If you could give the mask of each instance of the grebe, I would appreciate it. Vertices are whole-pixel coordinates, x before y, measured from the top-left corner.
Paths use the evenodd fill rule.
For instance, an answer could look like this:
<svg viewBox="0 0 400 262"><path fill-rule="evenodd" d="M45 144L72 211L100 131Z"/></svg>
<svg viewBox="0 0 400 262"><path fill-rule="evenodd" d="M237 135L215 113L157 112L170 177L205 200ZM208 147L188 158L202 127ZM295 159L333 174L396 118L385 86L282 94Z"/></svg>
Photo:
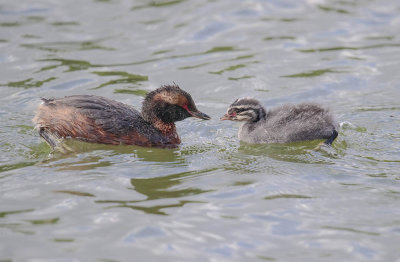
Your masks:
<svg viewBox="0 0 400 262"><path fill-rule="evenodd" d="M194 117L207 120L211 118L198 110L191 96L176 85L166 85L148 93L143 102L141 113L132 107L122 103L99 96L89 95L76 95L53 99L43 99L33 120L40 134L52 148L56 147L60 138L73 138L89 142L118 145L122 144L146 146L156 146L163 147L174 146L181 143L174 122L190 117Z"/></svg>
<svg viewBox="0 0 400 262"><path fill-rule="evenodd" d="M287 104L268 111L262 106L258 100L251 98L241 98L233 102L228 109L226 114L220 120L242 121L243 123L240 127L238 136L241 141L254 144L273 143L285 143L297 141L320 139L326 139L324 143L330 145L338 135L338 126L329 110L318 104L312 103L304 103L295 105Z"/></svg>

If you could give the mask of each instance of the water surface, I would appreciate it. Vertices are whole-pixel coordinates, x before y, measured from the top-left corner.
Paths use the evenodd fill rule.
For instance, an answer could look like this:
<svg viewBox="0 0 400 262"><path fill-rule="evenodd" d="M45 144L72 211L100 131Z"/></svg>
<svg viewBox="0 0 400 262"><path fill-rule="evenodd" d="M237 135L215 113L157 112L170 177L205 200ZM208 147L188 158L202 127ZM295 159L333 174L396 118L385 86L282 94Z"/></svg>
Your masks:
<svg viewBox="0 0 400 262"><path fill-rule="evenodd" d="M0 128L0 261L226 261L397 261L400 257L400 210L399 205L400 127L400 38L400 4L396 0L340 1L205 1L136 1L114 0L80 1L20 1L0 2L0 65L1 69ZM105 96L140 108L143 95L161 85L175 82L190 93L201 110L213 118L208 121L188 119L177 124L183 144L175 149L160 149L125 146L96 145L80 142L69 142L72 153L53 152L38 136L31 121L41 97L59 97L75 94L92 94ZM218 121L232 101L243 96L257 97L268 108L285 103L312 101L328 105L342 124L339 135L332 148L313 150L319 141L302 142L285 145L250 145L238 142L236 123Z"/></svg>

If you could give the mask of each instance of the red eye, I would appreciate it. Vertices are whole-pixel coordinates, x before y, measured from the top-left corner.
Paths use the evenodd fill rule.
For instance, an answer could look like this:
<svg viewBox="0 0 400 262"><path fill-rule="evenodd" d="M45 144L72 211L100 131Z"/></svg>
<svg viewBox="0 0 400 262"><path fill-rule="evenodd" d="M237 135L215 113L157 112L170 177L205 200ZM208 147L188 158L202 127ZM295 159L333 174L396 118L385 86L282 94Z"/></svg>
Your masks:
<svg viewBox="0 0 400 262"><path fill-rule="evenodd" d="M191 111L188 109L188 105L187 104L183 104L185 105L182 105L182 109L183 108L189 112Z"/></svg>
<svg viewBox="0 0 400 262"><path fill-rule="evenodd" d="M237 114L238 113L234 112L230 115L232 116L236 116Z"/></svg>

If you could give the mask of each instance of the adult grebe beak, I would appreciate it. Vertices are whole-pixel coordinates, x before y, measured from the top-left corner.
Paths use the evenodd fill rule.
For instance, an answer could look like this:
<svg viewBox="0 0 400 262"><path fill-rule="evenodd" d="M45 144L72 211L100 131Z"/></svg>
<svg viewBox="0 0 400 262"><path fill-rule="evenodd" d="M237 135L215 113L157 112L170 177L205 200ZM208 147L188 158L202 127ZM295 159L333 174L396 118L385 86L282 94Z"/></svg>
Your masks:
<svg viewBox="0 0 400 262"><path fill-rule="evenodd" d="M209 120L212 118L206 114L199 111L193 111L195 112L189 111L188 111L192 116L200 119Z"/></svg>
<svg viewBox="0 0 400 262"><path fill-rule="evenodd" d="M201 119L208 120L212 118L210 117L206 114L201 112L196 109L196 111L191 111L188 107L187 105L183 105L182 107L193 117Z"/></svg>

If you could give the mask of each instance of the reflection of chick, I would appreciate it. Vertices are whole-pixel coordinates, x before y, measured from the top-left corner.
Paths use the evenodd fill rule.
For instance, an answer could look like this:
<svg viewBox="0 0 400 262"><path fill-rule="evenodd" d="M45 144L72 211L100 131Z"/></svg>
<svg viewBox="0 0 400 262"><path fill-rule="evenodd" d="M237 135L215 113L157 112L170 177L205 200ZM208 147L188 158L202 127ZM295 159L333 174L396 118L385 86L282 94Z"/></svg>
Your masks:
<svg viewBox="0 0 400 262"><path fill-rule="evenodd" d="M207 115L199 111L190 95L175 85L159 88L149 93L143 102L142 113L139 112L131 106L99 96L85 95L70 96L58 99L43 99L43 103L39 107L38 111L33 120L40 134L52 147L56 147L58 138L75 138L84 141L107 144L131 144L143 146L169 146L179 144L180 140L174 122L182 120L188 117L194 117L204 119L211 119Z"/></svg>
<svg viewBox="0 0 400 262"><path fill-rule="evenodd" d="M240 140L249 143L257 144L268 143L283 143L306 140L322 139L326 139L325 144L330 145L334 141L338 134L337 130L338 126L329 111L320 105L312 103L306 103L294 105L284 105L268 111L255 99L249 98L241 98L232 103L221 120L243 121L238 134Z"/></svg>

